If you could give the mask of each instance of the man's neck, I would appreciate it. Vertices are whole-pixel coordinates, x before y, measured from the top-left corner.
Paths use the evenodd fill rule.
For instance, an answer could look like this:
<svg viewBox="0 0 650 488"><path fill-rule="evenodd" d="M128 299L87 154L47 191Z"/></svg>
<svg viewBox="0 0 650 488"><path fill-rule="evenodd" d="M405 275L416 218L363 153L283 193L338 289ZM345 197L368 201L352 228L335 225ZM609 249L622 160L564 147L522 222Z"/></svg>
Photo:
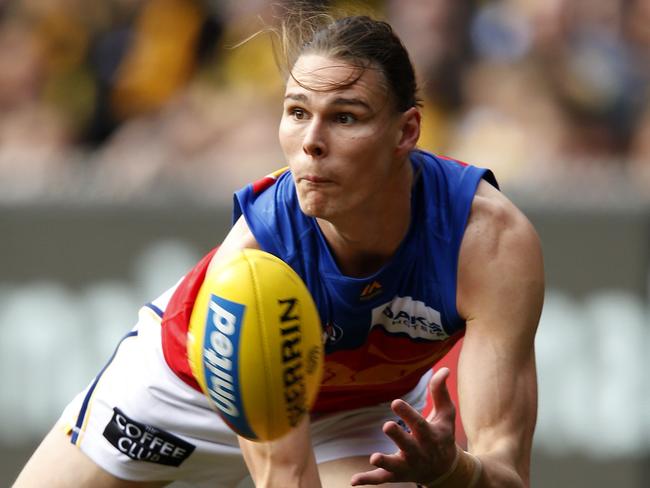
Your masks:
<svg viewBox="0 0 650 488"><path fill-rule="evenodd" d="M367 276L379 270L394 255L409 230L411 217L411 187L413 183L413 169L408 163L404 173L397 176L390 188L385 188L380 195L366 206L353 214L348 212L344 218L328 220L317 219L319 225L342 273L349 276L360 277Z"/></svg>

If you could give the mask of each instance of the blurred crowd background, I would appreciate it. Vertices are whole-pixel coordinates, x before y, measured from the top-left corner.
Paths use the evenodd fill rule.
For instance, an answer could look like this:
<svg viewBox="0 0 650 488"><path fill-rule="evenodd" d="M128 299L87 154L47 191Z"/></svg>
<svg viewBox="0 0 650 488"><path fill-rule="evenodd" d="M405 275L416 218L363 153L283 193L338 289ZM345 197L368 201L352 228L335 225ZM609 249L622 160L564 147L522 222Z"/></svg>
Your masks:
<svg viewBox="0 0 650 488"><path fill-rule="evenodd" d="M121 336L134 324L138 307L163 292L224 236L228 227L232 191L285 164L277 140L283 85L266 34L234 47L273 21L273 2L257 0L0 0L0 420L0 485L7 486L71 397L85 386L101 368ZM363 2L330 2L335 6L368 12L389 21L406 44L417 69L424 116L422 148L493 169L506 193L527 213L542 238L547 274L547 297L537 339L540 403L533 464L533 487L650 487L650 253L650 0L367 0Z"/></svg>
<svg viewBox="0 0 650 488"><path fill-rule="evenodd" d="M232 47L272 21L272 2L251 0L0 0L0 200L12 202L71 194L110 200L127 200L162 190L218 199L252 177L283 165L276 137L282 85L273 60L269 39L262 35L237 48ZM594 184L600 199L614 188L625 188L625 196L647 199L650 194L650 0L369 0L355 5L390 21L410 51L418 73L424 107L423 148L495 169L503 184L553 198ZM348 2L330 2L345 7Z"/></svg>

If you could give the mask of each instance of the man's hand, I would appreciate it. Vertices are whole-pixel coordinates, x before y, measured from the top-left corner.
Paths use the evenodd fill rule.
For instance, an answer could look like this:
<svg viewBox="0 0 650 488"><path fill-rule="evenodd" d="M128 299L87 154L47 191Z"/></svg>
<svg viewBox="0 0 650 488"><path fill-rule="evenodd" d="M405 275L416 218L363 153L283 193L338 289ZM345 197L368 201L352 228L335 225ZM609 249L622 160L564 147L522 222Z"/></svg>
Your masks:
<svg viewBox="0 0 650 488"><path fill-rule="evenodd" d="M449 370L444 367L436 372L431 379L429 385L433 401L433 409L426 419L410 405L402 400L394 400L391 405L392 411L403 420L411 431L409 433L394 421L385 422L383 430L395 443L399 449L392 455L377 453L371 454L369 462L378 468L371 471L355 474L351 480L351 485L375 485L392 482L414 482L424 484L430 483L449 471L457 457L457 448L455 442L454 426L456 411L446 386Z"/></svg>

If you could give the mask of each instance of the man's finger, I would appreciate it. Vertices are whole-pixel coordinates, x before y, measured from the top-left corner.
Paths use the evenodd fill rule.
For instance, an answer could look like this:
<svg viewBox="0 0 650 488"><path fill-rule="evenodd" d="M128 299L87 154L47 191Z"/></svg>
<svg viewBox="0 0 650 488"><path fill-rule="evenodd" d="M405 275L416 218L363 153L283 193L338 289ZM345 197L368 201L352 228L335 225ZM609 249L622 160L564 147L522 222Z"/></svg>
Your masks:
<svg viewBox="0 0 650 488"><path fill-rule="evenodd" d="M396 475L403 473L407 470L407 465L403 457L397 454L390 455L386 454L375 453L370 458L370 463L378 468L381 468Z"/></svg>
<svg viewBox="0 0 650 488"><path fill-rule="evenodd" d="M455 417L455 407L452 400L446 385L446 380L448 379L450 372L448 368L442 368L435 372L429 383L429 387L433 402L432 411L427 420L432 421L435 419L446 420L453 420Z"/></svg>
<svg viewBox="0 0 650 488"><path fill-rule="evenodd" d="M407 457L412 455L417 452L418 446L413 436L408 433L399 425L396 422L390 421L384 424L383 429L384 432Z"/></svg>
<svg viewBox="0 0 650 488"><path fill-rule="evenodd" d="M427 437L429 426L427 420L416 410L409 404L402 400L394 400L391 405L393 412L403 419L406 424L416 438L421 439Z"/></svg>
<svg viewBox="0 0 650 488"><path fill-rule="evenodd" d="M374 470L356 474L352 476L350 482L351 486L366 485L376 485L390 482L395 481L394 474L383 469L379 468Z"/></svg>

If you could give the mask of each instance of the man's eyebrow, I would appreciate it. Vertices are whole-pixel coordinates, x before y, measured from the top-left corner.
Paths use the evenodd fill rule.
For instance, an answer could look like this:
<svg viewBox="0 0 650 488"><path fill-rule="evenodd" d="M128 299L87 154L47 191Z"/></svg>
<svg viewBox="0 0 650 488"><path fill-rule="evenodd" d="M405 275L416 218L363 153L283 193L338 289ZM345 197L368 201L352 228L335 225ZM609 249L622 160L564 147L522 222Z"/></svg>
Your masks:
<svg viewBox="0 0 650 488"><path fill-rule="evenodd" d="M289 93L285 95L285 100L289 99L302 102L306 102L307 100L307 96L303 94L299 94Z"/></svg>
<svg viewBox="0 0 650 488"><path fill-rule="evenodd" d="M364 108L368 110L372 110L371 109L370 105L362 99L358 98L352 98L338 97L332 101L332 105L346 105L359 106Z"/></svg>
<svg viewBox="0 0 650 488"><path fill-rule="evenodd" d="M332 105L336 105L359 106L368 110L372 110L370 106L365 100L359 98L337 97L329 103ZM286 101L287 99L305 103L308 101L308 97L304 94L300 93L288 93L284 96Z"/></svg>

